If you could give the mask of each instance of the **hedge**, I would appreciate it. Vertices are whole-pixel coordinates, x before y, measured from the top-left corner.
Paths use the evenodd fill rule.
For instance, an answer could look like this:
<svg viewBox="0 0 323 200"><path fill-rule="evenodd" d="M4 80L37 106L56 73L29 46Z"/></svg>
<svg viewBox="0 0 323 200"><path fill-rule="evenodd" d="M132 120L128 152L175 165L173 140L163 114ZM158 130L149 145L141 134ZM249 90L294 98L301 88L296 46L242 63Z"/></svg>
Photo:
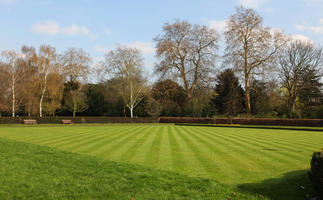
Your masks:
<svg viewBox="0 0 323 200"><path fill-rule="evenodd" d="M159 123L184 123L205 124L230 124L251 125L257 125L278 126L306 126L319 127L323 127L323 119L284 119L262 118L231 118L233 119L225 118L201 118L181 117L160 117Z"/></svg>
<svg viewBox="0 0 323 200"><path fill-rule="evenodd" d="M312 157L311 164L311 169L309 173L309 176L315 190L317 197L317 199L321 199L323 200L323 148L321 152L314 152Z"/></svg>
<svg viewBox="0 0 323 200"><path fill-rule="evenodd" d="M74 123L154 123L158 122L158 118L135 118L115 117L74 117L76 118L69 116L66 117L60 116L56 117L52 117L36 118L18 117L12 118L14 117L0 117L0 124L24 124L24 119L34 119L40 124L60 124L62 119L66 120L70 120Z"/></svg>

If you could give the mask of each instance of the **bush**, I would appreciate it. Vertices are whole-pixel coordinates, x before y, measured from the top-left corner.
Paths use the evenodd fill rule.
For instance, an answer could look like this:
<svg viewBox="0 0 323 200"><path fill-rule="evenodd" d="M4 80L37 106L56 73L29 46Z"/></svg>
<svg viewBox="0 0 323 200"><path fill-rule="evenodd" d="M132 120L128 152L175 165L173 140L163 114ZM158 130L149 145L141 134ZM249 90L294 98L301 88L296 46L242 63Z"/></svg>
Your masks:
<svg viewBox="0 0 323 200"><path fill-rule="evenodd" d="M230 119L226 118L201 118L181 117L160 117L160 123L186 123L207 124L230 124L251 125L258 125L279 126L306 126L319 127L323 126L323 119L285 119L263 118L234 118Z"/></svg>
<svg viewBox="0 0 323 200"><path fill-rule="evenodd" d="M309 173L309 178L310 176L311 181L316 192L316 194L318 198L323 200L323 148L322 151L318 152L314 152L312 157L311 164L311 169Z"/></svg>

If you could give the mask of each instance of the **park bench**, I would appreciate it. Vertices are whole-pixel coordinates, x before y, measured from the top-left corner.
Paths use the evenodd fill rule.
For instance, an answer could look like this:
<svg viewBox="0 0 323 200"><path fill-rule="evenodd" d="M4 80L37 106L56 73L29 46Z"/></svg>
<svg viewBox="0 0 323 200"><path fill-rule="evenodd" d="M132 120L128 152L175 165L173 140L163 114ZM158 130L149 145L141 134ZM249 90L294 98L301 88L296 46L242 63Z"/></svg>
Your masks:
<svg viewBox="0 0 323 200"><path fill-rule="evenodd" d="M61 120L62 122L62 124L72 124L72 120Z"/></svg>
<svg viewBox="0 0 323 200"><path fill-rule="evenodd" d="M37 124L37 121L33 119L24 119L24 124Z"/></svg>

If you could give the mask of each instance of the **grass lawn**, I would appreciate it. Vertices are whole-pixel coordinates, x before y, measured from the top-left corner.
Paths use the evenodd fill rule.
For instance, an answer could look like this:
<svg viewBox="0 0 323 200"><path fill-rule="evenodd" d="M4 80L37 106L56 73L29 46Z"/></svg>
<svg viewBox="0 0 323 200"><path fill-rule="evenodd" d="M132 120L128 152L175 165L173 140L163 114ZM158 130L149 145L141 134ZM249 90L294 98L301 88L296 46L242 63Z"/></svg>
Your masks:
<svg viewBox="0 0 323 200"><path fill-rule="evenodd" d="M323 132L259 129L185 126L160 125L80 125L22 126L15 126L0 126L0 138L6 138L1 140L0 149L0 200L3 193L10 193L22 187L21 196L37 193L44 199L77 199L81 198L94 199L105 197L112 199L174 199L251 199L261 193L269 199L277 199L291 200L304 199L311 193L310 184L307 174L312 153L323 147ZM49 184L49 191L40 187ZM232 192L236 192L238 196L232 196ZM14 195L8 198L17 199ZM67 153L72 151L78 154ZM80 197L76 196L80 192Z"/></svg>

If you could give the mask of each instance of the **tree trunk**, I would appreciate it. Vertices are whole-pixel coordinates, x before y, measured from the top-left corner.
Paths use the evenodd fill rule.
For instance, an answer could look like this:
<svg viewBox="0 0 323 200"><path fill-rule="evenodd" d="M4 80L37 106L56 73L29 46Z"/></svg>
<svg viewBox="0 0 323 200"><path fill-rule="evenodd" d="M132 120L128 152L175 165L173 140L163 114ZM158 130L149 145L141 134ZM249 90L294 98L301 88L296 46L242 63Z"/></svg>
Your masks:
<svg viewBox="0 0 323 200"><path fill-rule="evenodd" d="M39 114L41 118L42 116L42 108L43 96L44 96L42 93L40 100L39 109Z"/></svg>
<svg viewBox="0 0 323 200"><path fill-rule="evenodd" d="M12 80L12 117L15 117L15 81L13 77Z"/></svg>
<svg viewBox="0 0 323 200"><path fill-rule="evenodd" d="M133 107L129 107L131 116L132 119L133 117Z"/></svg>
<svg viewBox="0 0 323 200"><path fill-rule="evenodd" d="M245 93L246 101L247 115L251 115L251 110L250 97L250 93L249 78L247 77L245 77Z"/></svg>
<svg viewBox="0 0 323 200"><path fill-rule="evenodd" d="M296 97L292 97L291 102L291 109L292 113L295 113L296 107Z"/></svg>
<svg viewBox="0 0 323 200"><path fill-rule="evenodd" d="M76 111L74 109L73 114L74 119L76 115Z"/></svg>

